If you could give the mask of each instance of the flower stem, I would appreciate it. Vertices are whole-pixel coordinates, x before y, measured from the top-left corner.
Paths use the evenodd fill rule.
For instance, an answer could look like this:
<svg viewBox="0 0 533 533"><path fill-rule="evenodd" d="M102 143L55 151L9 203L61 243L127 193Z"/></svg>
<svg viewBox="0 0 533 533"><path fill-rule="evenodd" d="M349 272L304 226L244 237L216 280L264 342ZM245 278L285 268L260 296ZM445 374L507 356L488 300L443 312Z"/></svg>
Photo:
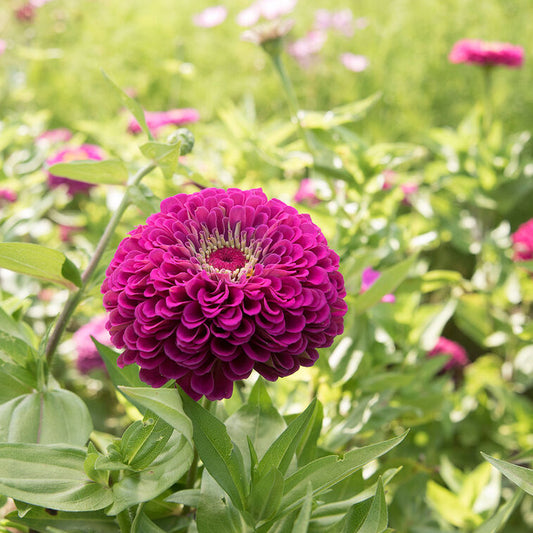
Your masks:
<svg viewBox="0 0 533 533"><path fill-rule="evenodd" d="M86 269L81 276L82 284L79 290L70 296L57 320L53 330L48 340L45 351L45 358L50 368L56 349L74 311L78 305L90 281L113 234L130 202L129 193L130 188L137 185L145 175L149 173L156 167L156 163L151 163L141 168L131 179L125 192L121 202L108 223L91 259Z"/></svg>
<svg viewBox="0 0 533 533"><path fill-rule="evenodd" d="M129 509L126 509L122 511L117 515L117 521L119 525L120 531L122 533L130 533L131 529L132 523L129 511Z"/></svg>
<svg viewBox="0 0 533 533"><path fill-rule="evenodd" d="M483 135L486 139L489 135L492 123L493 106L492 103L492 80L493 66L488 66L483 68L484 79L483 80L484 90L483 99Z"/></svg>

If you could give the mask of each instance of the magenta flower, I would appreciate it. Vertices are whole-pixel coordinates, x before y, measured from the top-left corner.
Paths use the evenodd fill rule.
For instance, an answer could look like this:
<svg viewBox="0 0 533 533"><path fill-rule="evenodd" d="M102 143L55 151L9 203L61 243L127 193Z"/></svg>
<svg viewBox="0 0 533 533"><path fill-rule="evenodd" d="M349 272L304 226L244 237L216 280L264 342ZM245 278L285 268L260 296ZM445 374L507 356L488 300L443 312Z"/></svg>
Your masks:
<svg viewBox="0 0 533 533"><path fill-rule="evenodd" d="M254 26L261 18L268 20L274 20L292 12L296 6L298 0L258 0L237 15L237 24L244 27Z"/></svg>
<svg viewBox="0 0 533 533"><path fill-rule="evenodd" d="M10 189L4 188L0 190L0 206L4 203L13 203L17 201L18 196L16 192Z"/></svg>
<svg viewBox="0 0 533 533"><path fill-rule="evenodd" d="M512 239L514 247L514 254L513 259L516 261L526 261L533 260L533 219L530 220L520 225L516 232L512 234Z"/></svg>
<svg viewBox="0 0 533 533"><path fill-rule="evenodd" d="M173 109L168 111L154 112L145 111L145 117L147 125L152 134L156 135L160 129L168 125L181 125L198 121L200 117L198 111L192 108L183 108L179 109ZM129 124L128 128L131 133L140 133L142 130L136 119L132 118Z"/></svg>
<svg viewBox="0 0 533 533"><path fill-rule="evenodd" d="M377 280L381 275L381 273L368 267L363 270L361 280L361 293L367 291ZM388 303L395 303L395 296L392 294L387 294L382 297L381 302Z"/></svg>
<svg viewBox="0 0 533 533"><path fill-rule="evenodd" d="M449 61L453 63L465 63L483 65L489 66L502 65L512 68L518 68L522 66L524 59L524 51L522 47L513 45L508 43L494 42L488 42L480 40L468 39L464 39L455 43L448 57Z"/></svg>
<svg viewBox="0 0 533 533"><path fill-rule="evenodd" d="M27 2L14 10L15 17L21 22L32 22L35 16L35 6L31 2Z"/></svg>
<svg viewBox="0 0 533 533"><path fill-rule="evenodd" d="M201 12L193 16L193 22L196 26L205 28L209 28L217 26L221 24L225 21L228 12L226 7L222 5L219 5L206 8Z"/></svg>
<svg viewBox="0 0 533 533"><path fill-rule="evenodd" d="M362 55L358 55L351 53L343 53L340 57L342 64L348 69L354 72L361 72L365 70L369 67L370 63L367 57Z"/></svg>
<svg viewBox="0 0 533 533"><path fill-rule="evenodd" d="M105 369L105 364L102 359L91 338L91 336L95 338L100 343L108 346L112 346L110 337L105 325L107 321L107 316L103 315L93 319L76 331L73 335L73 339L75 344L77 355L77 367L80 372L85 374L94 369L99 368Z"/></svg>
<svg viewBox="0 0 533 533"><path fill-rule="evenodd" d="M47 168L58 163L66 163L70 162L90 159L95 160L101 160L105 157L101 148L95 145L89 144L84 144L78 147L70 147L62 149L46 161ZM96 185L93 184L53 175L48 171L48 183L51 188L56 188L63 185L67 185L67 191L68 195L73 196L78 193L87 194L90 189Z"/></svg>
<svg viewBox="0 0 533 533"><path fill-rule="evenodd" d="M63 143L68 141L72 138L72 134L70 130L66 128L58 128L54 129L48 130L39 135L36 140L39 142L40 141L50 144Z"/></svg>
<svg viewBox="0 0 533 533"><path fill-rule="evenodd" d="M442 369L442 371L448 371L457 368L461 368L469 364L470 362L465 349L459 344L444 337L440 337L435 346L427 355L428 357L432 357L445 354L449 356L449 360L445 364Z"/></svg>
<svg viewBox="0 0 533 533"><path fill-rule="evenodd" d="M297 60L302 67L308 67L314 58L321 50L327 39L327 35L324 31L312 30L303 37L289 44L286 51Z"/></svg>
<svg viewBox="0 0 533 533"><path fill-rule="evenodd" d="M301 180L299 188L294 196L294 201L298 203L307 204L312 206L321 203L316 193L316 187L312 180L308 178L305 178Z"/></svg>
<svg viewBox="0 0 533 533"><path fill-rule="evenodd" d="M339 256L327 246L326 239L310 217L276 199L269 200L260 189L249 190L208 188L193 194L180 194L162 201L160 212L149 217L145 225L138 226L121 243L108 269L102 287L104 306L109 313L108 329L114 346L125 349L117 360L119 366L135 363L140 366L140 379L157 388L173 378L195 400L204 395L211 400L231 397L234 381L247 378L253 369L270 381L292 374L301 366L312 366L319 356L317 348L330 346L335 336L343 332L343 317L346 312L344 281L339 271Z"/></svg>

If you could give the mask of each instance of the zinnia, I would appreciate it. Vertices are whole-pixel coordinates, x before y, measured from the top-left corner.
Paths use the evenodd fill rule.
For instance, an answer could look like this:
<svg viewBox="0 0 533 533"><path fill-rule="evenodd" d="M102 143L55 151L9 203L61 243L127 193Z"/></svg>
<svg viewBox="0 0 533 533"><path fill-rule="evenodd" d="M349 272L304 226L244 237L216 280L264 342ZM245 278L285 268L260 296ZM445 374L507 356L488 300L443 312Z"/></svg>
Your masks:
<svg viewBox="0 0 533 533"><path fill-rule="evenodd" d="M444 337L440 337L437 342L434 348L428 353L428 357L432 357L440 355L448 355L449 359L442 368L442 371L447 371L456 368L460 368L469 364L470 362L465 349L457 343Z"/></svg>
<svg viewBox="0 0 533 533"><path fill-rule="evenodd" d="M104 315L95 318L77 330L73 335L73 339L75 344L77 355L77 367L80 372L85 374L94 369L99 368L105 369L105 364L91 338L92 335L100 344L111 345L109 334L105 327L108 318Z"/></svg>
<svg viewBox="0 0 533 533"><path fill-rule="evenodd" d="M179 109L173 109L168 111L156 112L145 111L145 118L148 128L154 136L157 134L159 130L168 125L181 125L198 121L200 117L198 111L192 108L183 108ZM131 133L140 133L142 130L140 126L136 120L133 117L130 121L128 128Z"/></svg>
<svg viewBox="0 0 533 533"><path fill-rule="evenodd" d="M488 66L501 65L513 68L518 68L522 66L524 59L524 51L522 47L513 45L508 43L494 42L488 42L480 40L470 39L465 39L457 42L453 47L448 57L450 62L455 63L464 63L484 65Z"/></svg>
<svg viewBox="0 0 533 533"><path fill-rule="evenodd" d="M290 375L301 366L312 366L319 356L317 348L330 346L335 336L343 332L343 317L346 312L344 281L339 271L339 256L328 247L326 239L310 217L276 199L268 199L261 189L248 190L208 188L193 194L179 194L162 201L160 212L149 217L145 225L140 225L121 242L109 267L102 287L104 306L109 313L108 327L114 346L125 349L118 359L119 366L135 363L140 365L140 379L157 388L173 378L195 400L204 395L211 400L231 397L234 381L247 378L253 369L270 381Z"/></svg>
<svg viewBox="0 0 533 533"><path fill-rule="evenodd" d="M531 219L518 227L516 232L512 234L512 239L514 246L514 255L513 259L516 261L524 261L533 260L533 219Z"/></svg>
<svg viewBox="0 0 533 533"><path fill-rule="evenodd" d="M84 144L78 147L69 147L61 150L45 162L48 167L57 164L89 159L96 160L103 160L104 154L101 148L95 145L89 144ZM86 193L95 185L93 184L54 175L48 171L48 182L51 188L56 188L62 185L66 185L68 195L73 196L77 193Z"/></svg>

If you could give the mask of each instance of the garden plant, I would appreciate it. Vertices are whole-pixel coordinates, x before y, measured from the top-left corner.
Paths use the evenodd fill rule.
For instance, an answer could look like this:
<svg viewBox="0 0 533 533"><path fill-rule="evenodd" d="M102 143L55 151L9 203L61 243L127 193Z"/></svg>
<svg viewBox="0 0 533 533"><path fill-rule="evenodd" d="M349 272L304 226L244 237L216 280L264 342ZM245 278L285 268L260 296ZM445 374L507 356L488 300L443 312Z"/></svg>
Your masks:
<svg viewBox="0 0 533 533"><path fill-rule="evenodd" d="M533 162L530 142L531 106L528 33L524 22L533 12L528 2L453 0L444 11L439 1L391 1L387 11L377 2L266 0L224 2L65 0L4 0L0 13L0 532L173 533L438 533L526 533L533 529Z"/></svg>

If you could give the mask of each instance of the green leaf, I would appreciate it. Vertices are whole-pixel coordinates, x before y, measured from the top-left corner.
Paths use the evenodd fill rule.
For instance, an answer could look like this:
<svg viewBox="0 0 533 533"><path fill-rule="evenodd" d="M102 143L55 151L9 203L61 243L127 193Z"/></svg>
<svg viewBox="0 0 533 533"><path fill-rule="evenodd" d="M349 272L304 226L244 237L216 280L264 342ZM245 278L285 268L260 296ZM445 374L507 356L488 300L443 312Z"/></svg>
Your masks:
<svg viewBox="0 0 533 533"><path fill-rule="evenodd" d="M0 243L0 268L5 268L16 272L61 285L71 289L82 286L80 273L75 265L59 251L35 244L29 243Z"/></svg>
<svg viewBox="0 0 533 533"><path fill-rule="evenodd" d="M181 151L181 142L169 144L154 142L149 142L142 145L140 149L144 156L150 159L160 167L166 179L170 179L176 171L179 162L179 158Z"/></svg>
<svg viewBox="0 0 533 533"><path fill-rule="evenodd" d="M452 316L457 306L457 300L449 300L447 303L441 306L438 312L434 313L430 318L424 327L420 337L420 346L423 350L428 351L432 350L435 346L439 338L444 327Z"/></svg>
<svg viewBox="0 0 533 533"><path fill-rule="evenodd" d="M287 428L274 442L266 452L257 467L256 474L259 479L273 468L279 469L282 474L285 474L292 460L297 447L305 433L308 431L308 425L316 410L317 401L315 398L308 407L296 418L289 424Z"/></svg>
<svg viewBox="0 0 533 533"><path fill-rule="evenodd" d="M178 503L192 507L198 507L200 498L200 489L185 489L174 493L169 496L164 500L167 502Z"/></svg>
<svg viewBox="0 0 533 533"><path fill-rule="evenodd" d="M165 533L165 531L156 525L142 510L142 506L139 506L137 513L133 521L131 529L131 533Z"/></svg>
<svg viewBox="0 0 533 533"><path fill-rule="evenodd" d="M482 456L505 476L511 481L517 485L528 494L533 495L533 469L529 469L524 467L518 466L508 462L500 460L481 452Z"/></svg>
<svg viewBox="0 0 533 533"><path fill-rule="evenodd" d="M380 276L370 288L356 297L353 306L356 314L361 314L374 305L381 301L384 295L391 293L396 289L407 276L412 266L415 262L417 258L416 253L408 258L387 269L382 271Z"/></svg>
<svg viewBox="0 0 533 533"><path fill-rule="evenodd" d="M252 485L247 508L251 514L257 521L264 520L268 520L276 514L279 508L283 494L284 482L283 477L279 470L274 468L268 472L261 478L257 482Z"/></svg>
<svg viewBox="0 0 533 533"><path fill-rule="evenodd" d="M88 159L86 160L74 161L67 163L58 163L50 167L49 171L54 175L74 180L95 184L126 185L129 176L126 166L122 161L117 159L103 160L96 160Z"/></svg>
<svg viewBox="0 0 533 533"><path fill-rule="evenodd" d="M52 445L17 443L0 443L0 493L33 505L64 511L94 511L106 507L112 503L111 490L91 481L85 474L83 466L87 451L83 448L58 444Z"/></svg>
<svg viewBox="0 0 533 533"><path fill-rule="evenodd" d="M52 391L36 392L20 396L0 405L0 442L19 442L49 444L62 443L74 445L84 445L87 441L92 430L92 422L88 409L84 403L76 394L66 390L50 390Z"/></svg>
<svg viewBox="0 0 533 533"><path fill-rule="evenodd" d="M381 478L378 481L378 485L376 490L376 494L373 500L367 515L361 527L357 529L357 533L381 533L387 528L388 516L384 490Z"/></svg>
<svg viewBox="0 0 533 533"><path fill-rule="evenodd" d="M295 533L307 533L309 525L311 514L313 498L313 489L311 483L308 483L306 491L306 495L301 509L293 525L292 532Z"/></svg>
<svg viewBox="0 0 533 533"><path fill-rule="evenodd" d="M227 493L236 507L243 510L246 493L244 465L240 451L231 440L223 423L185 394L182 394L185 412L193 422L193 438L200 457L206 468L213 477Z"/></svg>
<svg viewBox="0 0 533 533"><path fill-rule="evenodd" d="M25 326L24 323L16 321L12 316L5 312L5 310L0 307L0 332L3 332L22 341L30 346L33 346L33 339L31 334Z"/></svg>
<svg viewBox="0 0 533 533"><path fill-rule="evenodd" d="M147 135L150 140L154 139L146 123L144 112L140 104L132 98L125 92L102 70L103 75L122 103L133 115L139 124L144 133Z"/></svg>
<svg viewBox="0 0 533 533"><path fill-rule="evenodd" d="M517 490L511 499L501 506L496 513L477 528L473 533L496 533L500 532L507 522L515 509L519 505L525 493Z"/></svg>
<svg viewBox="0 0 533 533"><path fill-rule="evenodd" d="M7 363L5 363L0 365L0 404L8 401L18 396L32 393L37 387L36 377L28 370L24 367ZM0 342L2 342L1 334L0 336Z"/></svg>
<svg viewBox="0 0 533 533"><path fill-rule="evenodd" d="M407 432L400 436L389 440L349 451L342 457L333 455L320 458L300 468L285 481L285 492L281 506L285 513L289 512L300 505L305 497L307 483L311 483L313 487L313 492L315 496L354 473L368 463L389 451L400 443L405 437Z"/></svg>

